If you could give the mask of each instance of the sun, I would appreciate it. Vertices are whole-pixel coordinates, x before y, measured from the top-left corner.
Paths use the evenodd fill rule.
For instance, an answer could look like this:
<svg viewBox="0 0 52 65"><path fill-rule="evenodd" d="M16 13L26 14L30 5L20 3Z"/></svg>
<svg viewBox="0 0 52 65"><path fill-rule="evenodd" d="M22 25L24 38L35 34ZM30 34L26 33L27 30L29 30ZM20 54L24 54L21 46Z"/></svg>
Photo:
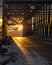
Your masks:
<svg viewBox="0 0 52 65"><path fill-rule="evenodd" d="M18 30L19 31L23 30L23 25L19 25Z"/></svg>

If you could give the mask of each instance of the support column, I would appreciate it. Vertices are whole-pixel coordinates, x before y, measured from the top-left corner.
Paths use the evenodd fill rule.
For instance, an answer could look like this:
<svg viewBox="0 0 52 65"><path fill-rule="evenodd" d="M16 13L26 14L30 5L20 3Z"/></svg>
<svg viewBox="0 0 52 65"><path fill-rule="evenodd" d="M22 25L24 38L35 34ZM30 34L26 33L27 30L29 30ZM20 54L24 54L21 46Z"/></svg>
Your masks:
<svg viewBox="0 0 52 65"><path fill-rule="evenodd" d="M3 0L3 19L2 30L2 38L4 41L7 40L7 26L6 15L6 7L5 6L6 0Z"/></svg>
<svg viewBox="0 0 52 65"><path fill-rule="evenodd" d="M44 19L45 19L44 14L44 3L43 5L43 36L45 36L45 30Z"/></svg>
<svg viewBox="0 0 52 65"><path fill-rule="evenodd" d="M49 3L48 15L48 36L52 35L50 33L50 5Z"/></svg>
<svg viewBox="0 0 52 65"><path fill-rule="evenodd" d="M41 27L40 32L41 37L42 35L42 8L41 10L41 22L40 29Z"/></svg>

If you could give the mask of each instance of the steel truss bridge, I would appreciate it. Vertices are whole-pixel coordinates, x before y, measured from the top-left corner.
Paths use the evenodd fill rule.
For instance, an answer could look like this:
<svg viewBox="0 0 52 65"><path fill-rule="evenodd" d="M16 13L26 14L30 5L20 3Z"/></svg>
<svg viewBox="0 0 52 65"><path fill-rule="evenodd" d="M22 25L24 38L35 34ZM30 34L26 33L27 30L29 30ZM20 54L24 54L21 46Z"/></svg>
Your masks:
<svg viewBox="0 0 52 65"><path fill-rule="evenodd" d="M31 29L30 30L28 29L30 31L33 32L33 35L35 30L35 35L38 34L40 35L41 34L42 36L46 36L46 34L47 34L48 37L50 35L51 36L52 34L51 34L52 33L50 29L50 33L48 29L49 28L49 25L48 24L50 24L50 28L51 28L51 24L50 24L50 11L51 11L51 4L52 4L52 1L51 0L45 0L45 1L44 0L43 1L42 0L37 0L35 1L35 0L32 1L32 0L27 1L27 0L23 0L22 2L21 0L3 0L3 26L2 26L3 31L2 31L3 34L2 35L4 39L7 37L7 27L8 25L15 25L15 24L18 24L18 22L17 21L14 22L12 21L12 23L9 23L8 20L11 20L12 18L18 18L18 17L22 17L23 18L23 22L22 23L24 26L26 26L26 28L24 28L24 36L26 33L30 33L25 30L30 27ZM32 17L34 17L33 19L35 19L35 21L32 23L31 19L32 20ZM46 25L45 19L48 22L47 25ZM33 27L33 31L32 31L32 27L31 26L33 25L34 27ZM31 22L29 22L30 20ZM36 29L34 30L34 28ZM38 30L38 28L40 29ZM48 32L48 33L45 33ZM47 19L49 19L47 20ZM36 26L36 25L38 25ZM43 28L41 29L41 28ZM51 13L52 13L52 12ZM38 31L38 32L37 31ZM42 33L42 34L41 34Z"/></svg>

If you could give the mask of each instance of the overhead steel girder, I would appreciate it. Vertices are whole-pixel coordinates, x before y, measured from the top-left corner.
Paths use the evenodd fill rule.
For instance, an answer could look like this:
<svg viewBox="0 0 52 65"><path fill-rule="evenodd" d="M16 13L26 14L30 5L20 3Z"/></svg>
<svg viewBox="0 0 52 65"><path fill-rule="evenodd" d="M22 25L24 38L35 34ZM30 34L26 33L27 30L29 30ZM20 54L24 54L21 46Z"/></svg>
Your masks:
<svg viewBox="0 0 52 65"><path fill-rule="evenodd" d="M20 3L16 2L18 3L14 2L7 3L8 5L8 9L7 10L8 12L12 12L21 11L23 13L31 13L31 11L34 11L35 12L37 8L40 9L42 5L43 4L37 4L31 3L27 4L29 3L25 3L19 2ZM34 6L34 9L29 8L32 6Z"/></svg>
<svg viewBox="0 0 52 65"><path fill-rule="evenodd" d="M45 3L43 4L48 3L52 3L52 0L22 0L24 1L20 0L6 0L7 3L13 2L14 3L18 3L16 2L21 3L36 3L34 4L43 3L41 4Z"/></svg>
<svg viewBox="0 0 52 65"><path fill-rule="evenodd" d="M34 7L35 5L35 11L37 7L38 8L42 6L42 4L44 4L49 3L47 4L52 3L52 1L50 0L45 1L47 0L43 1L45 0L42 1L38 0L34 1L23 1L19 0L21 1L17 0L9 0L11 1L7 0L6 1L6 2L10 8L12 4L13 5L14 4L16 8L15 7L16 10L21 8L20 7L20 5L24 5L22 6L21 7L23 9L31 10L29 6L33 5ZM14 7L13 6L13 8L14 8Z"/></svg>
<svg viewBox="0 0 52 65"><path fill-rule="evenodd" d="M28 1L23 1L19 0L21 1L17 0L6 0L7 5L8 3L9 9L9 10L20 10L24 9L22 10L29 10L27 11L32 10L34 10L30 8L30 4L31 5L35 6L34 12L35 12L43 6L41 5L48 3L48 4L52 3L52 1L50 0L46 0L40 1L42 0L30 1L32 0ZM12 7L15 9L11 9L13 8L10 9L11 6L12 5L14 4L15 6L16 7ZM19 8L23 8L21 9ZM23 6L20 6L21 5ZM38 8L38 9L37 10L37 8Z"/></svg>

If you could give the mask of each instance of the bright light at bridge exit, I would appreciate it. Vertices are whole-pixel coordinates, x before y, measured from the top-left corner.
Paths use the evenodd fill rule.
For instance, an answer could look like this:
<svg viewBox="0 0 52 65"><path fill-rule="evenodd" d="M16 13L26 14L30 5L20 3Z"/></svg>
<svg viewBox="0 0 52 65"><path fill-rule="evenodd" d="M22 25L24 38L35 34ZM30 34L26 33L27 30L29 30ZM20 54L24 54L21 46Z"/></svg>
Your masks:
<svg viewBox="0 0 52 65"><path fill-rule="evenodd" d="M19 25L18 30L19 31L23 30L23 25Z"/></svg>
<svg viewBox="0 0 52 65"><path fill-rule="evenodd" d="M23 27L25 27L21 24L18 24L14 25L13 26L11 25L9 26L8 31L8 36L11 36L14 37L12 36L21 37L23 36Z"/></svg>
<svg viewBox="0 0 52 65"><path fill-rule="evenodd" d="M0 22L2 22L2 18L0 18Z"/></svg>

